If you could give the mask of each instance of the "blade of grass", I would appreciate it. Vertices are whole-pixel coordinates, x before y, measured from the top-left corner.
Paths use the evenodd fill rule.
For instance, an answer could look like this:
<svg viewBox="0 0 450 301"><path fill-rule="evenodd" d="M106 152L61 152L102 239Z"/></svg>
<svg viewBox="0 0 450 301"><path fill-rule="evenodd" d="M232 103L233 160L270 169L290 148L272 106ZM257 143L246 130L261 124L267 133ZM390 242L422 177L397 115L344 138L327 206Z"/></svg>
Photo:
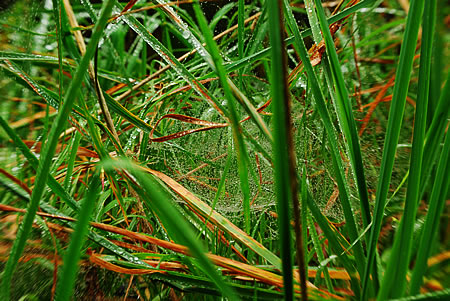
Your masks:
<svg viewBox="0 0 450 301"><path fill-rule="evenodd" d="M356 241L359 237L354 216L350 203L348 189L346 183L343 165L338 145L336 133L325 103L323 94L316 75L314 71L305 46L303 40L299 34L298 30L294 30L295 45L301 58L309 80L311 85L311 89L316 102L315 108L317 109L322 120L328 141L330 145L334 171L338 185L341 203L346 221L346 227L352 241ZM359 241L354 249L358 272L362 275L364 267L364 255L361 243ZM357 283L353 283L352 285L356 295L358 295ZM291 10L287 6L285 1L285 7L286 11Z"/></svg>
<svg viewBox="0 0 450 301"><path fill-rule="evenodd" d="M342 72L341 67L331 34L327 23L325 14L320 2L315 0L318 18L323 37L325 42L334 84L335 85L337 114L339 119L339 124L346 138L346 145L350 154L351 164L356 181L359 195L364 228L371 222L370 208L365 175L358 135L350 101Z"/></svg>
<svg viewBox="0 0 450 301"><path fill-rule="evenodd" d="M391 179L393 166L402 122L407 92L408 92L409 84L420 24L419 20L422 15L424 4L424 0L416 0L411 2L405 32L401 49L398 67L396 73L396 79L394 87L394 92L390 109L380 171L376 193L375 207L373 217L373 224L369 240L367 243L367 259L362 280L362 291L361 300L366 300L369 278L372 273L378 239L384 214L384 210ZM379 283L375 283L376 289ZM385 275L386 278L392 275Z"/></svg>
<svg viewBox="0 0 450 301"><path fill-rule="evenodd" d="M76 277L78 269L78 261L80 260L81 250L84 245L85 237L88 232L90 219L100 190L100 179L99 174L95 173L92 177L88 192L83 200L75 227L71 237L68 249L65 254L63 267L56 289L56 296L55 300L70 300L75 284Z"/></svg>
<svg viewBox="0 0 450 301"><path fill-rule="evenodd" d="M325 216L324 216L315 202L308 188L307 187L305 192L307 199L308 207L325 236L327 238L332 249L338 256L350 277L352 289L356 296L360 294L360 288L356 270L354 264L346 250L350 248L349 243L342 238L340 233L334 228Z"/></svg>
<svg viewBox="0 0 450 301"><path fill-rule="evenodd" d="M0 115L0 125L10 137L14 143L20 150L34 170L37 170L39 162L35 155L30 150L27 146L9 126ZM93 241L117 255L131 262L139 262L139 264L152 268L145 263L141 261L124 250L106 239L102 236L94 232L89 232L88 236ZM48 175L48 184L52 191L66 203L69 207L75 211L79 211L80 207L79 203L74 200L55 179L52 175ZM66 216L48 204L41 201L40 207L45 211L56 216ZM68 221L67 225L71 225Z"/></svg>
<svg viewBox="0 0 450 301"><path fill-rule="evenodd" d="M65 177L63 186L65 190L68 190L70 186L72 175L73 170L77 153L78 148L81 138L81 134L77 131L74 135L70 147L71 151L69 159L67 163L66 177Z"/></svg>
<svg viewBox="0 0 450 301"><path fill-rule="evenodd" d="M194 9L200 27L204 35L208 50L214 64L215 70L219 78L221 85L224 90L225 97L227 100L227 105L230 115L229 115L231 123L233 135L233 140L235 145L238 164L238 170L240 179L241 189L243 196L244 217L245 231L249 234L251 229L250 214L250 192L248 174L248 166L249 162L248 153L244 142L241 128L235 106L235 98L234 98L227 80L226 74L223 65L219 50L213 39L213 36L207 24L207 22L202 12L198 3L194 3Z"/></svg>
<svg viewBox="0 0 450 301"><path fill-rule="evenodd" d="M239 59L242 59L244 55L244 38L245 32L244 21L245 5L244 0L238 0L238 55ZM243 69L239 69L239 87L242 91L243 87L243 81L242 77L243 73Z"/></svg>
<svg viewBox="0 0 450 301"><path fill-rule="evenodd" d="M427 267L427 260L431 253L431 249L434 244L433 243L439 231L439 222L445 205L446 199L450 184L450 178L448 175L448 171L450 168L450 134L447 132L436 175L433 185L432 191L427 214L423 230L421 235L418 252L410 284L410 296L419 293L422 282L422 278L426 271Z"/></svg>
<svg viewBox="0 0 450 301"><path fill-rule="evenodd" d="M435 35L434 45L433 49L432 58L431 74L430 83L429 106L427 112L428 112L427 125L430 126L433 119L434 114L437 108L443 82L445 79L445 68L441 67L445 65L445 57L444 53L446 48L444 42L444 35L446 28L444 20L445 16L445 11L444 7L448 4L439 0L437 4L437 9Z"/></svg>
<svg viewBox="0 0 450 301"><path fill-rule="evenodd" d="M301 208L302 208L301 212L302 232L302 239L305 246L305 249L307 252L308 248L308 226L307 222L308 212L307 190L306 175L306 169L305 164L303 167L301 180L300 184L301 202ZM307 277L308 273L308 266L309 262L307 256L307 254L305 254L305 273L304 277ZM306 127L306 123L304 123L304 128Z"/></svg>
<svg viewBox="0 0 450 301"><path fill-rule="evenodd" d="M59 72L58 71L59 81L59 101L60 103L62 99L63 83L63 62L62 47L63 47L62 38L61 14L62 9L61 8L61 4L60 0L52 0L54 17L56 21L56 25L57 41Z"/></svg>
<svg viewBox="0 0 450 301"><path fill-rule="evenodd" d="M392 299L392 301L422 301L420 300L432 301L436 300L437 301L444 301L449 299L450 297L450 289L447 288L442 290L434 292L407 297L396 299Z"/></svg>
<svg viewBox="0 0 450 301"><path fill-rule="evenodd" d="M317 258L319 262L323 262L325 260L324 255L322 251L322 245L319 241L319 238L314 224L311 216L307 216L308 227L311 235L311 239L313 243L313 247L315 251ZM317 281L322 279L320 277L323 272L325 280L325 281L328 291L332 293L335 293L333 288L328 270L326 266L323 266L318 269L314 283L317 287L321 284Z"/></svg>
<svg viewBox="0 0 450 301"><path fill-rule="evenodd" d="M201 244L197 240L195 234L190 225L186 222L184 218L167 199L160 184L153 178L131 163L126 161L109 160L104 162L105 169L111 169L119 167L123 168L132 173L142 187L145 195L141 194L148 207L154 210L165 226L174 240L188 247L191 254L197 259L200 266L203 270L215 284L223 294L230 300L238 300L238 298L232 289L218 273L206 255Z"/></svg>
<svg viewBox="0 0 450 301"><path fill-rule="evenodd" d="M383 280L382 285L379 292L378 299L383 300L388 297L391 298L398 298L403 296L406 288L406 275L408 268L411 255L413 232L419 199L421 177L422 173L421 169L422 165L427 113L430 81L431 59L436 16L436 0L425 1L422 26L423 34L421 48L421 55L419 71L419 76L418 97L416 103L416 109L414 121L414 128L407 190L403 214L399 227L395 235L393 247L385 273L386 275Z"/></svg>
<svg viewBox="0 0 450 301"><path fill-rule="evenodd" d="M37 171L39 163L38 159L36 157L30 150L27 146L20 138L4 119L0 115L0 125L5 131L12 140L14 144L18 147L35 171ZM59 196L71 209L76 210L80 207L78 204L55 179L51 174L48 178L48 183L49 187L53 190L55 194Z"/></svg>
<svg viewBox="0 0 450 301"><path fill-rule="evenodd" d="M217 62L212 57L212 55L221 59L220 52L216 55L210 52L208 53L190 29L170 6L163 6L164 10L175 24L180 32L185 38L212 69L216 71ZM226 77L227 82L231 90L241 105L248 114L264 136L268 138L271 142L272 138L270 132L261 117L256 110L253 105L244 94L238 89L230 78ZM164 4L166 0L157 0L160 4ZM233 117L228 114L230 121ZM211 33L211 40L214 40ZM228 113L232 114L234 113L230 112Z"/></svg>
<svg viewBox="0 0 450 301"><path fill-rule="evenodd" d="M285 300L293 300L293 282L291 236L290 227L290 203L293 203L295 225L297 257L300 273L301 294L303 300L307 300L307 292L305 274L305 262L299 213L298 188L296 165L292 133L291 110L290 94L287 79L287 61L284 42L283 7L283 0L270 0L267 4L268 11L269 33L271 48L271 93L273 104L273 142L275 185L277 203L278 219L283 269L284 292Z"/></svg>
<svg viewBox="0 0 450 301"><path fill-rule="evenodd" d="M437 107L434 111L433 119L431 120L431 124L427 131L422 169L423 173L421 184L421 196L423 196L431 175L431 171L434 165L437 156L439 152L438 150L447 125L450 112L448 101L450 97L450 71L447 75L446 83L440 95Z"/></svg>
<svg viewBox="0 0 450 301"><path fill-rule="evenodd" d="M88 49L85 55L80 62L74 77L67 91L62 105L55 121L52 126L48 140L44 147L37 171L35 187L33 191L28 209L23 221L19 228L16 239L11 250L4 272L1 287L2 295L5 300L9 300L11 279L18 261L22 253L31 230L31 228L40 200L45 188L52 159L57 145L59 133L61 133L66 123L73 104L78 94L80 86L90 60L94 54L97 44L101 37L108 18L112 10L112 0L108 0L103 6L99 20L94 29Z"/></svg>
<svg viewBox="0 0 450 301"><path fill-rule="evenodd" d="M235 71L245 66L263 58L265 58L270 54L271 50L271 46L240 60L226 65L226 69L228 73ZM364 8L374 5L375 2L381 0L366 0L358 3L327 19L328 25L343 19L348 16ZM301 31L301 37L304 38L311 36L312 34L311 28ZM290 45L296 41L295 35L285 39L286 46Z"/></svg>

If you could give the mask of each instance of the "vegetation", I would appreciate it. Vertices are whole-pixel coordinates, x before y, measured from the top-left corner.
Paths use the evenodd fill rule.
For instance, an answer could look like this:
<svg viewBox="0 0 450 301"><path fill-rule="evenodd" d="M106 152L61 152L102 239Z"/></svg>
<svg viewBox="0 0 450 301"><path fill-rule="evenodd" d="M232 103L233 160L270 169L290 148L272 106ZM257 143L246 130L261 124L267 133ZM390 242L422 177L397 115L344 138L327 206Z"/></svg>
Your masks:
<svg viewBox="0 0 450 301"><path fill-rule="evenodd" d="M373 300L444 300L450 298L448 218L450 143L448 131L450 88L448 64L450 6L438 0L243 1L163 1L16 0L0 5L0 86L2 102L0 109L0 200L1 300L182 300L248 299Z"/></svg>

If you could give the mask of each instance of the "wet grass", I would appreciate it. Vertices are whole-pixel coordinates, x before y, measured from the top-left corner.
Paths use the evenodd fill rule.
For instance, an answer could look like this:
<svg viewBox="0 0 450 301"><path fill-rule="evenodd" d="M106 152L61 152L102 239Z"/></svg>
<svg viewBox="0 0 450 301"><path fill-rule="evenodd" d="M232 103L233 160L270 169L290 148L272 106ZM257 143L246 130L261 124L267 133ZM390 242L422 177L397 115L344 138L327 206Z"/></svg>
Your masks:
<svg viewBox="0 0 450 301"><path fill-rule="evenodd" d="M3 299L26 298L68 300L72 297L209 300L214 299L332 299L445 298L449 294L445 280L449 267L447 219L449 140L447 133L449 112L448 47L445 18L450 8L439 1L413 0L408 7L404 1L293 1L180 2L108 1L101 2L53 0L37 2L18 1L0 13L0 56L2 105L0 109L0 200L2 273L0 290ZM26 281L43 284L24 288Z"/></svg>

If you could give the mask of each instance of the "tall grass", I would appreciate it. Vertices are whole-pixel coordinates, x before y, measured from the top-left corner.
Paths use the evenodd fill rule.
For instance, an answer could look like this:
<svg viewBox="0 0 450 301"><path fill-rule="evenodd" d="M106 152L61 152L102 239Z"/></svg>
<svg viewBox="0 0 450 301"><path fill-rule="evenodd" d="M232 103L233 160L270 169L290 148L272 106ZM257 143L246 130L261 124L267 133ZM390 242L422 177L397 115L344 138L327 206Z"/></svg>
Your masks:
<svg viewBox="0 0 450 301"><path fill-rule="evenodd" d="M39 203L44 191L53 156L58 142L58 136L63 131L74 102L78 94L81 83L90 60L94 54L98 42L102 36L105 25L111 13L113 4L112 1L107 1L103 8L98 22L93 30L93 35L89 46L78 67L74 77L67 91L59 113L51 128L48 141L46 142L42 151L42 158L39 162L36 175L36 181L26 213L19 229L11 251L3 274L1 288L3 298L8 300L10 296L10 283L14 270L26 244L27 237L29 236L34 218L38 209Z"/></svg>
<svg viewBox="0 0 450 301"><path fill-rule="evenodd" d="M401 50L396 74L396 78L389 116L387 130L383 150L383 154L378 182L373 220L374 220L368 244L367 261L363 279L363 291L361 299L365 301L369 278L373 268L378 238L379 235L389 188L391 180L393 166L399 138L409 84L420 23L419 21L423 11L424 1L420 1L411 2ZM392 274L387 273L384 279L387 284L389 279L393 282L394 278ZM428 78L422 78L424 82ZM375 287L378 287L378 283L375 283ZM392 282L388 285L394 284Z"/></svg>
<svg viewBox="0 0 450 301"><path fill-rule="evenodd" d="M6 260L1 275L1 297L6 300L33 298L65 300L72 298L117 298L209 300L213 299L302 300L444 299L449 297L445 272L446 245L442 238L447 220L445 207L448 191L449 134L448 129L450 86L446 61L448 34L439 30L443 20L438 1L411 0L408 13L395 0L338 1L237 1L221 6L205 1L104 1L101 5L87 0L67 1L51 0L41 9L19 0L14 8L0 13L1 33L0 60L3 103L0 109L0 198L1 222L0 243ZM54 277L31 281L45 281L41 291L28 285L23 269L30 258ZM26 14L34 14L37 18L20 24Z"/></svg>

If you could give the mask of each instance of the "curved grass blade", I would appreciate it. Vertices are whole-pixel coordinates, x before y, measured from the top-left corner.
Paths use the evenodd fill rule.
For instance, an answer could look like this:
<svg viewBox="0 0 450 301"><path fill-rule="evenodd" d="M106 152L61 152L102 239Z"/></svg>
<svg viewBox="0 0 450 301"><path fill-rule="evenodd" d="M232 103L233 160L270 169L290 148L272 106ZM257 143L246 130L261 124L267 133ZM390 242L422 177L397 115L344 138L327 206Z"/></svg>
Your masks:
<svg viewBox="0 0 450 301"><path fill-rule="evenodd" d="M223 116L228 116L229 114L220 102L210 95L205 87L188 71L184 65L180 63L172 53L157 39L149 32L146 29L138 20L131 15L126 15L119 17L124 20L133 31L137 34L168 64L195 90L198 94L220 114ZM122 6L115 0L117 8L122 9Z"/></svg>
<svg viewBox="0 0 450 301"><path fill-rule="evenodd" d="M49 104L56 109L60 108L59 107L59 103L57 100L57 94L50 90L42 86L33 79L21 69L21 67L12 61L5 59L5 63L7 64L9 70L15 75L23 79L28 85L32 89L40 96ZM150 133L154 128L148 124L140 118L128 110L117 101L105 92L103 92L106 102L111 109L113 111L118 114L132 124L145 132ZM83 110L76 105L74 105L75 110L79 113Z"/></svg>
<svg viewBox="0 0 450 301"><path fill-rule="evenodd" d="M20 61L51 62L56 63L60 60L56 57L48 55L38 54L27 53L15 52L0 51L0 60L10 60L12 61L16 60ZM64 60L63 59L64 63L69 64L68 60Z"/></svg>
<svg viewBox="0 0 450 301"><path fill-rule="evenodd" d="M222 59L218 48L214 41L212 33L208 34L205 30L206 29L210 31L209 26L202 30L205 37L206 43L208 46L209 52L207 52L202 44L198 40L189 28L171 7L163 4L165 4L164 0L156 0L163 6L164 10L175 24L180 32L194 48L211 68L219 75L219 78L222 82L221 76L225 78L229 87L232 91L241 105L248 114L264 136L268 138L271 142L272 138L270 132L255 108L245 95L238 89L225 72L219 72L218 65L222 68L222 63L218 64L217 58L222 62ZM232 121L234 117L230 116L235 113L230 111L228 117ZM238 28L238 35L243 29ZM213 51L210 45L215 45ZM229 110L233 110L231 106Z"/></svg>
<svg viewBox="0 0 450 301"><path fill-rule="evenodd" d="M169 231L168 233L177 241L189 248L189 253L193 255L198 261L199 265L220 290L222 294L231 300L238 300L235 293L218 273L206 255L201 245L197 240L195 235L191 227L171 203L167 201L167 197L163 194L161 185L148 175L143 172L139 167L125 161L107 161L104 163L105 169L113 169L119 166L125 169L133 175L141 186L145 194L140 195L146 203L148 207L154 210L164 225Z"/></svg>
<svg viewBox="0 0 450 301"><path fill-rule="evenodd" d="M72 175L73 170L77 153L77 152L81 138L81 134L77 131L74 135L73 139L70 146L71 150L69 159L67 163L66 177L65 178L63 186L65 190L68 190L70 186Z"/></svg>
<svg viewBox="0 0 450 301"><path fill-rule="evenodd" d="M161 271L144 269L133 264L133 268L124 268L118 265L113 258L111 259L107 256L91 255L90 261L104 268L109 269L115 272L119 272L123 274L140 275L144 275L151 279L167 281L170 285L181 291L193 293L194 292L221 297L221 293L208 278L196 275L191 275L175 271L165 270ZM273 300L282 299L282 294L277 291L246 285L234 283L229 284L240 296L260 300ZM119 262L123 265L125 263Z"/></svg>
<svg viewBox="0 0 450 301"><path fill-rule="evenodd" d="M145 171L157 177L178 194L181 198L187 202L188 206L203 217L207 218L222 230L247 247L259 255L274 266L276 269L281 270L281 260L273 253L261 244L236 226L227 219L215 211L209 206L203 202L192 193L174 180L173 179L158 171L143 167L140 167Z"/></svg>
<svg viewBox="0 0 450 301"><path fill-rule="evenodd" d="M408 14L406 28L401 49L399 62L397 70L393 96L390 109L386 136L384 145L381 165L376 192L376 197L372 228L369 241L367 243L367 259L362 280L362 291L361 300L366 300L369 278L372 272L377 250L376 248L379 234L384 213L384 209L391 180L392 172L399 136L409 84L420 24L419 20L422 15L424 4L423 0L411 1L410 9ZM375 283L375 289L379 284Z"/></svg>
<svg viewBox="0 0 450 301"><path fill-rule="evenodd" d="M45 145L37 171L35 187L33 191L28 209L23 221L19 229L5 268L1 285L1 289L2 295L5 300L9 300L10 292L10 284L13 273L25 246L40 200L45 188L53 156L57 143L59 134L63 129L74 102L78 94L80 86L90 60L94 54L97 44L101 37L108 18L112 10L112 0L108 0L102 8L101 15L94 29L89 46L85 55L80 62L74 77L69 87L65 96L64 102L60 109L55 121L52 126L48 141Z"/></svg>
<svg viewBox="0 0 450 301"><path fill-rule="evenodd" d="M323 262L325 260L324 255L322 250L322 246L319 241L319 238L312 219L312 216L307 216L308 227L310 232L311 238L316 255L319 261L319 262ZM318 270L317 271L316 278L314 282L315 286L319 285L318 281L320 278L320 276L323 272L324 276L326 285L328 290L332 293L334 293L334 289L333 289L330 277L328 270L326 266L320 266Z"/></svg>
<svg viewBox="0 0 450 301"><path fill-rule="evenodd" d="M270 54L271 50L271 46L240 60L230 63L226 65L226 69L228 73L235 71L245 66L263 58L265 58ZM327 19L328 25L343 19L352 14L364 8L371 6L381 0L366 0L358 3ZM301 37L304 38L311 36L312 34L311 28L301 31ZM286 46L293 44L296 40L295 35L285 39Z"/></svg>
<svg viewBox="0 0 450 301"><path fill-rule="evenodd" d="M103 247L119 257L123 258L129 262L140 265L147 269L152 269L154 268L143 261L138 257L131 254L124 249L116 245L102 236L92 231L89 231L88 234L89 239ZM58 218L62 223L67 225L73 228L75 219L66 215L65 215L47 203L41 202L40 205L41 209L48 213L37 212L38 215L53 218ZM0 204L0 210L4 211L13 212L26 212L26 210L22 209L15 208L10 206ZM91 226L101 229L105 228L97 226L102 224L91 222Z"/></svg>
<svg viewBox="0 0 450 301"><path fill-rule="evenodd" d="M356 296L360 293L360 288L356 270L354 264L346 250L350 248L348 242L342 239L341 235L330 223L320 210L320 209L315 202L309 190L306 187L306 192L301 192L307 195L306 196L308 207L321 229L324 233L325 237L327 238L332 249L338 256L350 277L352 289Z"/></svg>
<svg viewBox="0 0 450 301"><path fill-rule="evenodd" d="M0 125L5 131L22 153L28 161L35 171L38 169L39 161L26 145L4 119L0 115ZM76 211L79 207L79 205L55 179L52 175L49 175L48 180L48 184L52 191L57 195L72 209Z"/></svg>
<svg viewBox="0 0 450 301"><path fill-rule="evenodd" d="M150 140L157 142L162 142L182 137L192 133L214 129L226 127L229 125L226 123L217 123L179 114L167 114L158 119L154 126L154 129L150 133ZM163 119L168 119L179 120L179 121L191 124L199 125L204 126L201 128L197 128L183 131L163 136L164 137L153 138L153 133L155 129L156 129L158 125Z"/></svg>
<svg viewBox="0 0 450 301"><path fill-rule="evenodd" d="M100 182L99 174L95 173L92 180L87 193L82 204L78 215L78 219L71 237L68 249L65 254L63 268L56 289L56 296L55 300L70 300L74 288L78 267L78 261L80 260L81 250L84 244L85 237L88 232L89 223L91 218L92 212L95 206L96 200L99 194Z"/></svg>
<svg viewBox="0 0 450 301"><path fill-rule="evenodd" d="M22 69L19 65L14 62L8 59L3 60L7 66L7 70L11 72L16 76L21 78L32 90L41 97L50 105L57 110L61 104L57 101L57 97L53 97L47 90L40 85L26 73Z"/></svg>

